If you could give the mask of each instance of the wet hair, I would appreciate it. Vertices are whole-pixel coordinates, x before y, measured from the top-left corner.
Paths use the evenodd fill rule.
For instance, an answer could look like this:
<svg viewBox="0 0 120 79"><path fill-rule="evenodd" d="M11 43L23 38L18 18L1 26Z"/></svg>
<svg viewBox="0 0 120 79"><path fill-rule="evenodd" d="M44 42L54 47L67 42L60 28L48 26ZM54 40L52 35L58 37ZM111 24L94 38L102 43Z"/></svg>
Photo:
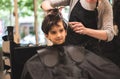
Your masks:
<svg viewBox="0 0 120 79"><path fill-rule="evenodd" d="M61 21L63 22L63 25L66 31L67 25L64 21L61 15L61 14L58 9L52 9L50 10L49 11L48 15L46 15L42 23L42 30L45 34L49 34L48 33L54 25L58 25L58 22Z"/></svg>

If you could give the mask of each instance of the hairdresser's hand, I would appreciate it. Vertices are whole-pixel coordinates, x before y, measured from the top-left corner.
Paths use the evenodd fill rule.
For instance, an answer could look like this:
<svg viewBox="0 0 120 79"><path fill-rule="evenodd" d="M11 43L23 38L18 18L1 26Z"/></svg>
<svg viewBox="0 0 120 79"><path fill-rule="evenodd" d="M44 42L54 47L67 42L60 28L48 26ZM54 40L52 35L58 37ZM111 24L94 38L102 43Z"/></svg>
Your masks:
<svg viewBox="0 0 120 79"><path fill-rule="evenodd" d="M77 33L82 34L86 34L87 30L87 28L80 22L69 22L70 26L73 30L74 31Z"/></svg>
<svg viewBox="0 0 120 79"><path fill-rule="evenodd" d="M79 34L84 34L89 36L92 37L102 40L106 40L105 41L108 39L107 34L105 30L99 30L88 28L87 28L80 22L69 22L70 26L73 30L74 31Z"/></svg>

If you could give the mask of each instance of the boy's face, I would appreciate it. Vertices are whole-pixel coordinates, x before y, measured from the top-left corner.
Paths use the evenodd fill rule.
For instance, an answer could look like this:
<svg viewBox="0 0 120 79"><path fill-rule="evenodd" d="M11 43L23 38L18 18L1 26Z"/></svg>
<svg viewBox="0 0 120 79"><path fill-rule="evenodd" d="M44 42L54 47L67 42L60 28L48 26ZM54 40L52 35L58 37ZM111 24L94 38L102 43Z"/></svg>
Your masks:
<svg viewBox="0 0 120 79"><path fill-rule="evenodd" d="M48 33L47 35L46 33L46 37L55 45L63 44L65 40L65 38L67 34L67 33L63 25L63 23L64 22L60 21L59 20L58 25L54 25L50 30Z"/></svg>

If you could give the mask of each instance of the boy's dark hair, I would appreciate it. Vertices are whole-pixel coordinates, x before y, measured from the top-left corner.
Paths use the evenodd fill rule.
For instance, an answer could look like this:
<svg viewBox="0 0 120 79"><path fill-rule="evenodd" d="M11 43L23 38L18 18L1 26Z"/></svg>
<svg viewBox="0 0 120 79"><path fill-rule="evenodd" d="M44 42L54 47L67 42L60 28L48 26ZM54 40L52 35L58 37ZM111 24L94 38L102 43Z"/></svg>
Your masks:
<svg viewBox="0 0 120 79"><path fill-rule="evenodd" d="M58 9L51 9L50 11L49 9L49 14L46 16L45 17L42 23L42 30L45 34L49 34L48 33L50 30L54 25L58 25L58 22L61 21L63 22L63 25L66 31L66 29L67 25L64 21L61 15L61 14Z"/></svg>

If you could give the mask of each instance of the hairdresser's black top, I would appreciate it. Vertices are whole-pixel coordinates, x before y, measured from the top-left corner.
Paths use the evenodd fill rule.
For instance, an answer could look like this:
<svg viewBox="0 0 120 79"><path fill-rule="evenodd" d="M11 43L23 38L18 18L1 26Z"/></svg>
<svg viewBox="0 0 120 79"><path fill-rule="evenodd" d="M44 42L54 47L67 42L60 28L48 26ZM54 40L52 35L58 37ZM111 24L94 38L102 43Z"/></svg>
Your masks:
<svg viewBox="0 0 120 79"><path fill-rule="evenodd" d="M89 28L96 29L97 29L97 27L98 13L96 7L95 10L92 11L84 9L81 5L80 1L78 0L78 1L74 7L71 13L69 21L72 22L77 21L78 22L82 22L84 26ZM76 33L69 27L68 28L68 32L66 40L67 45L68 44L77 45L81 45L90 50L94 52L98 52L97 53L99 52L98 40L92 37L89 37L89 36Z"/></svg>

